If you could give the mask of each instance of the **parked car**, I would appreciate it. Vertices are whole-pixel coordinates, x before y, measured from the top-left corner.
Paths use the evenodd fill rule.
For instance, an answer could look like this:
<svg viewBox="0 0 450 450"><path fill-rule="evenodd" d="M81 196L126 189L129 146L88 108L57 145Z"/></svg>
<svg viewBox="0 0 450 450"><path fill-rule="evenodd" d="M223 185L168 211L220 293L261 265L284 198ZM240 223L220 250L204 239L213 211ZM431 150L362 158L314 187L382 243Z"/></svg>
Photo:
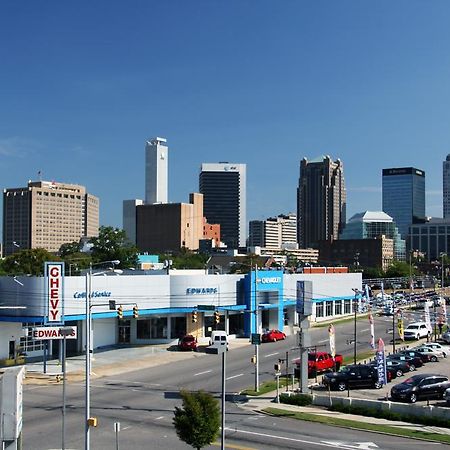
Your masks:
<svg viewBox="0 0 450 450"><path fill-rule="evenodd" d="M435 399L433 398L440 399L444 398L444 394L449 387L450 389L450 382L447 376L429 374L418 374L407 379L403 382L396 385L391 388L391 398L394 400L408 401L414 403L418 400Z"/></svg>
<svg viewBox="0 0 450 450"><path fill-rule="evenodd" d="M338 372L325 373L323 380L323 384L331 389L335 389L342 391L353 388L373 387L377 389L381 389L382 385L378 378L378 373L375 367L367 364L358 364L356 365L349 365L344 367Z"/></svg>
<svg viewBox="0 0 450 450"><path fill-rule="evenodd" d="M443 333L441 337L444 342L448 344L450 344L450 330L448 329L447 331Z"/></svg>
<svg viewBox="0 0 450 450"><path fill-rule="evenodd" d="M317 373L324 372L328 370L334 371L338 371L343 364L343 356L339 354L336 354L334 360L331 354L324 352L308 352L308 377L315 377ZM293 360L293 363L297 365L294 371L295 376L299 377L300 373L300 359L298 358Z"/></svg>
<svg viewBox="0 0 450 450"><path fill-rule="evenodd" d="M406 361L394 360L386 358L386 367L394 369L396 372L397 377L403 376L406 373L411 371L410 366L410 364Z"/></svg>
<svg viewBox="0 0 450 450"><path fill-rule="evenodd" d="M444 356L442 351L430 347L420 346L421 347L416 347L415 350L421 353L428 354L430 355L430 361L435 362L437 362L439 358L443 358Z"/></svg>
<svg viewBox="0 0 450 450"><path fill-rule="evenodd" d="M420 353L412 349L407 349L409 350L403 350L397 354L402 354L415 357L419 357L424 364L430 362L430 355L428 354Z"/></svg>
<svg viewBox="0 0 450 450"><path fill-rule="evenodd" d="M397 369L396 369L391 366L387 367L386 368L386 374L387 382L391 382L393 379L397 378ZM376 361L370 361L372 362L368 363L370 365L376 369L377 369L377 365ZM404 374L402 372L402 374L400 376Z"/></svg>
<svg viewBox="0 0 450 450"><path fill-rule="evenodd" d="M180 338L178 342L178 349L181 350L186 350L197 351L198 349L198 343L196 338L192 335L184 335L186 336Z"/></svg>
<svg viewBox="0 0 450 450"><path fill-rule="evenodd" d="M447 406L450 406L450 388L447 388L444 394L444 398L446 401Z"/></svg>
<svg viewBox="0 0 450 450"><path fill-rule="evenodd" d="M285 333L284 333L279 330L273 329L267 331L263 333L262 338L262 342L275 342L277 341L286 339L286 337Z"/></svg>
<svg viewBox="0 0 450 450"><path fill-rule="evenodd" d="M443 354L445 358L449 352L449 351L448 347L443 346L440 344L436 342L430 342L422 344L422 346L428 347L440 350Z"/></svg>
<svg viewBox="0 0 450 450"><path fill-rule="evenodd" d="M423 363L421 357L408 355L400 353L396 353L391 355L388 357L390 360L404 361L408 362L409 366L409 370L412 371L416 370L418 368L423 366Z"/></svg>
<svg viewBox="0 0 450 450"><path fill-rule="evenodd" d="M408 325L404 330L404 336L405 340L410 339L418 339L426 337L431 335L432 331L429 325L426 324L426 322L416 322Z"/></svg>

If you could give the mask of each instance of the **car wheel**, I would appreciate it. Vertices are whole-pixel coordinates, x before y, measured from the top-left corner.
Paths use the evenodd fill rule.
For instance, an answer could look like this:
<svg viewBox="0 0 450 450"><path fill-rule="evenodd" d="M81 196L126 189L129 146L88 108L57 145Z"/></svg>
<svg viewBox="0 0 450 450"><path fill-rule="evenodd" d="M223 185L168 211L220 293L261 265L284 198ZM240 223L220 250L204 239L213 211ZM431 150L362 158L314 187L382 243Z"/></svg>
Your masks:
<svg viewBox="0 0 450 450"><path fill-rule="evenodd" d="M376 381L374 384L375 389L381 389L383 385L382 384L380 381Z"/></svg>
<svg viewBox="0 0 450 450"><path fill-rule="evenodd" d="M410 393L410 397L409 399L411 403L415 403L417 401L417 397L416 394L412 393L411 395Z"/></svg>
<svg viewBox="0 0 450 450"><path fill-rule="evenodd" d="M399 369L396 371L396 376L399 377L403 376L403 371Z"/></svg>
<svg viewBox="0 0 450 450"><path fill-rule="evenodd" d="M338 391L345 391L347 388L346 383L342 381L338 383L337 387Z"/></svg>
<svg viewBox="0 0 450 450"><path fill-rule="evenodd" d="M437 357L433 355L432 357L431 355L431 361L433 362L437 362L438 361Z"/></svg>

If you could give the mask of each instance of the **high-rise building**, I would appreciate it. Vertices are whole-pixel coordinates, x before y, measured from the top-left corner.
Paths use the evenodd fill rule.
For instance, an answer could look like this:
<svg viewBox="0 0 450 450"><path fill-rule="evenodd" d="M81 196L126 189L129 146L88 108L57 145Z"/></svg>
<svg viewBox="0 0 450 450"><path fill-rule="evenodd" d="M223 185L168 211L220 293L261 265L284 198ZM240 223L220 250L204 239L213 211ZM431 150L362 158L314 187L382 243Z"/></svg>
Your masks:
<svg viewBox="0 0 450 450"><path fill-rule="evenodd" d="M373 239L383 236L393 241L393 256L396 260L400 260L404 261L406 257L406 242L402 238L394 221L389 215L381 211L364 211L366 212L358 213L351 217L340 236L340 240L350 240Z"/></svg>
<svg viewBox="0 0 450 450"><path fill-rule="evenodd" d="M165 138L157 137L146 142L145 153L145 204L168 203L168 150L167 141Z"/></svg>
<svg viewBox="0 0 450 450"><path fill-rule="evenodd" d="M410 225L419 222L425 218L425 172L421 170L411 167L405 167L403 168L391 168L383 169L382 174L382 210L393 218L403 239L407 238Z"/></svg>
<svg viewBox="0 0 450 450"><path fill-rule="evenodd" d="M205 163L201 165L201 169L199 177L199 190L204 196L204 215L209 223L220 224L221 236L222 242L227 246L234 249L245 246L246 242L246 164L238 164L223 162L218 163Z"/></svg>
<svg viewBox="0 0 450 450"><path fill-rule="evenodd" d="M338 239L340 232L344 229L346 218L346 193L343 169L343 164L339 158L334 163L329 156L324 156L318 159L309 161L305 158L300 162L300 175L297 193L297 212L298 222L297 229L298 241L301 248L306 248L316 245L321 240Z"/></svg>
<svg viewBox="0 0 450 450"><path fill-rule="evenodd" d="M83 237L91 237L98 236L99 226L99 199L85 191L85 187L77 185L43 181L29 182L28 187L5 189L3 195L3 245L5 257L22 249L30 249L43 248L50 252L57 252L64 243L78 242Z"/></svg>
<svg viewBox="0 0 450 450"><path fill-rule="evenodd" d="M136 244L136 207L144 204L143 200L137 199L133 199L129 200L123 200L123 229L129 242L134 245Z"/></svg>
<svg viewBox="0 0 450 450"><path fill-rule="evenodd" d="M287 215L280 215L276 217L271 217L263 221L258 220L250 221L249 224L249 240L248 245L251 247L257 246L269 248L282 248L284 244L292 244L297 245L296 231L297 227L297 219L295 214L289 214Z"/></svg>
<svg viewBox="0 0 450 450"><path fill-rule="evenodd" d="M445 161L443 163L443 218L450 218L450 154L448 154Z"/></svg>

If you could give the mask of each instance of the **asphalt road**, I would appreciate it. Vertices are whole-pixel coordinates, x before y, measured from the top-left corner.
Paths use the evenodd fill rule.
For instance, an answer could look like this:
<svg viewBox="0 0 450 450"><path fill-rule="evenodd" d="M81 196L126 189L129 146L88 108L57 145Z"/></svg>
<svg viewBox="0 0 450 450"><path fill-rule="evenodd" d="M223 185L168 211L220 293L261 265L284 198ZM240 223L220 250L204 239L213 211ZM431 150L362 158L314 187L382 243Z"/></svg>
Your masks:
<svg viewBox="0 0 450 450"><path fill-rule="evenodd" d="M91 397L91 415L98 417L99 426L91 431L91 449L115 449L114 421L122 423L119 439L121 449L183 449L190 447L178 440L172 425L173 412L176 405L180 404L179 389L210 391L219 398L221 387L221 371L220 356L193 353L190 358L178 363L172 363L92 380ZM273 449L280 448L310 449L316 447L383 449L421 448L425 445L417 441L388 437L378 434L336 428L322 425L270 417L241 409L232 394L254 385L254 369L250 361L254 347L249 345L233 349L227 355L227 396L226 435L228 445L233 444L237 448ZM24 389L24 449L44 450L61 448L61 416L62 386L53 384L40 386L26 385ZM68 383L66 395L66 449L82 449L84 440L84 383ZM260 347L260 381L273 378L273 364L290 352L289 358L296 355L294 336L284 341L265 344ZM336 325L336 351L346 354L353 354L353 345L348 342L354 335L352 322ZM367 320L357 320L358 351L369 350L369 325ZM328 335L326 327L312 330L313 341L319 345L326 344ZM388 342L390 337L386 332L387 325L392 319L381 319L376 319L376 335L384 336Z"/></svg>

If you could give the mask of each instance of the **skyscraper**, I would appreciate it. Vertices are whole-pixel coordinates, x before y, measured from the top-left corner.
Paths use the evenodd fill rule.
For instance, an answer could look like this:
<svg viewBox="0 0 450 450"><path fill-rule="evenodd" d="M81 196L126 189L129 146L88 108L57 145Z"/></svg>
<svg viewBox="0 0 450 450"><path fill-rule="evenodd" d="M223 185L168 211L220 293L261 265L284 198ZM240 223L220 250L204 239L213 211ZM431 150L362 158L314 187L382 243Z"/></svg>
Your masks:
<svg viewBox="0 0 450 450"><path fill-rule="evenodd" d="M297 229L299 245L303 248L311 247L321 240L338 239L340 232L344 229L346 218L346 193L342 163L339 159L333 162L329 156L324 156L318 159L309 161L305 158L300 162L300 175L297 193L298 223Z"/></svg>
<svg viewBox="0 0 450 450"><path fill-rule="evenodd" d="M201 165L201 169L199 177L199 190L204 196L204 215L209 223L220 224L221 236L221 241L225 243L228 247L235 249L246 245L246 165L223 162L218 163L205 163Z"/></svg>
<svg viewBox="0 0 450 450"><path fill-rule="evenodd" d="M450 154L448 154L445 161L443 163L443 218L450 218Z"/></svg>
<svg viewBox="0 0 450 450"><path fill-rule="evenodd" d="M83 237L91 237L98 236L99 226L99 198L87 193L84 186L44 181L30 182L27 187L5 189L3 195L3 246L5 257L21 249L28 249L43 248L50 252L57 252L62 244L78 241Z"/></svg>
<svg viewBox="0 0 450 450"><path fill-rule="evenodd" d="M421 219L425 218L425 172L421 170L411 167L406 167L402 168L393 168L383 169L382 174L382 210L393 218L403 239L407 239L409 226Z"/></svg>
<svg viewBox="0 0 450 450"><path fill-rule="evenodd" d="M165 203L168 203L168 153L167 140L164 138L156 137L146 142L145 153L145 204Z"/></svg>

